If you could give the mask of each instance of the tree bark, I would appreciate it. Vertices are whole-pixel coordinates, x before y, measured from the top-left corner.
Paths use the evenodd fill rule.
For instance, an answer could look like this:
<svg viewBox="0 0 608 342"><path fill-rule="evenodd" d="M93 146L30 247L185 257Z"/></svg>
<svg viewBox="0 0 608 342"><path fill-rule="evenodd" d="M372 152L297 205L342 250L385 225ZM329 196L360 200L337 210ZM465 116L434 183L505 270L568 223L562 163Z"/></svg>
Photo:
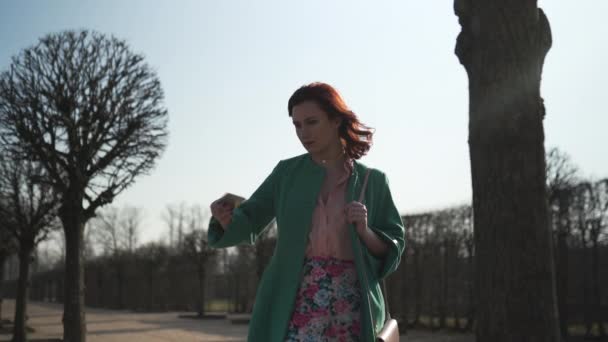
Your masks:
<svg viewBox="0 0 608 342"><path fill-rule="evenodd" d="M86 325L84 303L84 281L83 248L84 226L85 221L80 208L73 208L72 203L82 203L82 199L68 202L71 208L62 209L60 216L63 224L66 241L66 249L65 268L66 272L64 294L64 316L63 320L64 332L64 342L86 342Z"/></svg>
<svg viewBox="0 0 608 342"><path fill-rule="evenodd" d="M455 7L462 29L457 39L456 53L467 72L469 80L469 142L473 192L477 322L475 333L477 342L525 342L560 341L551 234L548 223L543 122L545 111L540 92L540 83L544 59L551 45L551 34L548 20L535 1L525 0L455 0Z"/></svg>
<svg viewBox="0 0 608 342"><path fill-rule="evenodd" d="M29 274L31 258L34 244L33 242L21 242L19 252L19 272L16 303L14 322L13 338L11 342L27 342L27 337L26 325L27 321L27 303L29 291Z"/></svg>

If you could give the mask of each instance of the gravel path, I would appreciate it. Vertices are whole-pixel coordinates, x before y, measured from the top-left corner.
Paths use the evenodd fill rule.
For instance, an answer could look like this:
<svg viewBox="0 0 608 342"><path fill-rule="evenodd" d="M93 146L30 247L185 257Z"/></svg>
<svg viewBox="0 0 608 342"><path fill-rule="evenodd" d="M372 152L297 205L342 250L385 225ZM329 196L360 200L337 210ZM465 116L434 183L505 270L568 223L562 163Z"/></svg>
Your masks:
<svg viewBox="0 0 608 342"><path fill-rule="evenodd" d="M212 341L246 341L247 324L233 324L224 319L210 319L200 320L179 318L179 315L192 313L169 312L165 313L136 313L125 311L106 310L87 308L87 342L148 342L173 341L177 342ZM29 318L28 325L37 330L29 336L32 340L50 338L61 338L63 329L61 322L62 305L56 304L34 302L29 304ZM437 333L410 331L407 336L403 336L402 340L410 342L474 342L474 337L466 335L449 335ZM5 299L2 310L5 318L12 318L14 311L14 301ZM0 341L10 341L10 335L0 333Z"/></svg>

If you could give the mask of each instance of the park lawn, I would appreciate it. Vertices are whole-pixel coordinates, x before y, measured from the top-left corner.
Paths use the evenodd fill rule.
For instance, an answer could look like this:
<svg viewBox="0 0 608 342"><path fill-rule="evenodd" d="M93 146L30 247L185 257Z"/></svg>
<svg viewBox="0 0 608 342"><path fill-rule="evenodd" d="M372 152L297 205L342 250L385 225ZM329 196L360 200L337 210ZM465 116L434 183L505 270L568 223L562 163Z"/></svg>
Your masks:
<svg viewBox="0 0 608 342"><path fill-rule="evenodd" d="M207 301L207 302L205 306L205 311L208 312L228 312L229 310L230 304L229 300L223 299L215 299Z"/></svg>

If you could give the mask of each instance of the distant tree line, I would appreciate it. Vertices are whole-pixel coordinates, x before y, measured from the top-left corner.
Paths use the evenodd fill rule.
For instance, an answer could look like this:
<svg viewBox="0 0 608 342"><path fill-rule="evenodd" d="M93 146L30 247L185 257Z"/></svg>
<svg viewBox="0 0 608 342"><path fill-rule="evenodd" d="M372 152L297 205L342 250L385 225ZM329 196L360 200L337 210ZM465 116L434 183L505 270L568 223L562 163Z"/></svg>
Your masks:
<svg viewBox="0 0 608 342"><path fill-rule="evenodd" d="M202 316L208 311L251 312L257 283L273 252L276 239L276 224L272 223L255 245L241 245L227 251L209 249L205 240L205 225L192 217L203 217L193 209L189 214L182 204L182 209L166 209L166 216L183 217L184 224L181 239L174 240L173 244L151 243L132 249L127 248L128 234L123 234L123 244L109 239L103 254L87 262L85 281L87 291L86 304L95 307L144 311L171 310L193 311ZM406 232L407 247L399 268L388 280L388 296L392 313L410 328L449 329L472 332L475 323L474 248L473 213L470 204L403 216ZM553 148L548 154L547 177L553 243L560 308L560 327L570 335L601 336L604 332L601 322L608 323L608 181L604 179L592 181L581 178L568 156ZM63 270L59 268L36 274L32 280L31 299L62 302ZM107 225L104 221L113 215L105 213L96 224ZM14 282L9 293L14 294L17 286ZM109 231L98 226L97 232Z"/></svg>

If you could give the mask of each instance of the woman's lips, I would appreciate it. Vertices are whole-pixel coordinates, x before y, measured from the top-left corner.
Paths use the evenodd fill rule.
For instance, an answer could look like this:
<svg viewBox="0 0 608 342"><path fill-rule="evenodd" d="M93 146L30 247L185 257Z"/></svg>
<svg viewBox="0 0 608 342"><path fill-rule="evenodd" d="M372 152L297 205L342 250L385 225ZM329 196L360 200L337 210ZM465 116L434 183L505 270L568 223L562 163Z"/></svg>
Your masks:
<svg viewBox="0 0 608 342"><path fill-rule="evenodd" d="M315 142L305 142L303 143L305 147L309 147Z"/></svg>

